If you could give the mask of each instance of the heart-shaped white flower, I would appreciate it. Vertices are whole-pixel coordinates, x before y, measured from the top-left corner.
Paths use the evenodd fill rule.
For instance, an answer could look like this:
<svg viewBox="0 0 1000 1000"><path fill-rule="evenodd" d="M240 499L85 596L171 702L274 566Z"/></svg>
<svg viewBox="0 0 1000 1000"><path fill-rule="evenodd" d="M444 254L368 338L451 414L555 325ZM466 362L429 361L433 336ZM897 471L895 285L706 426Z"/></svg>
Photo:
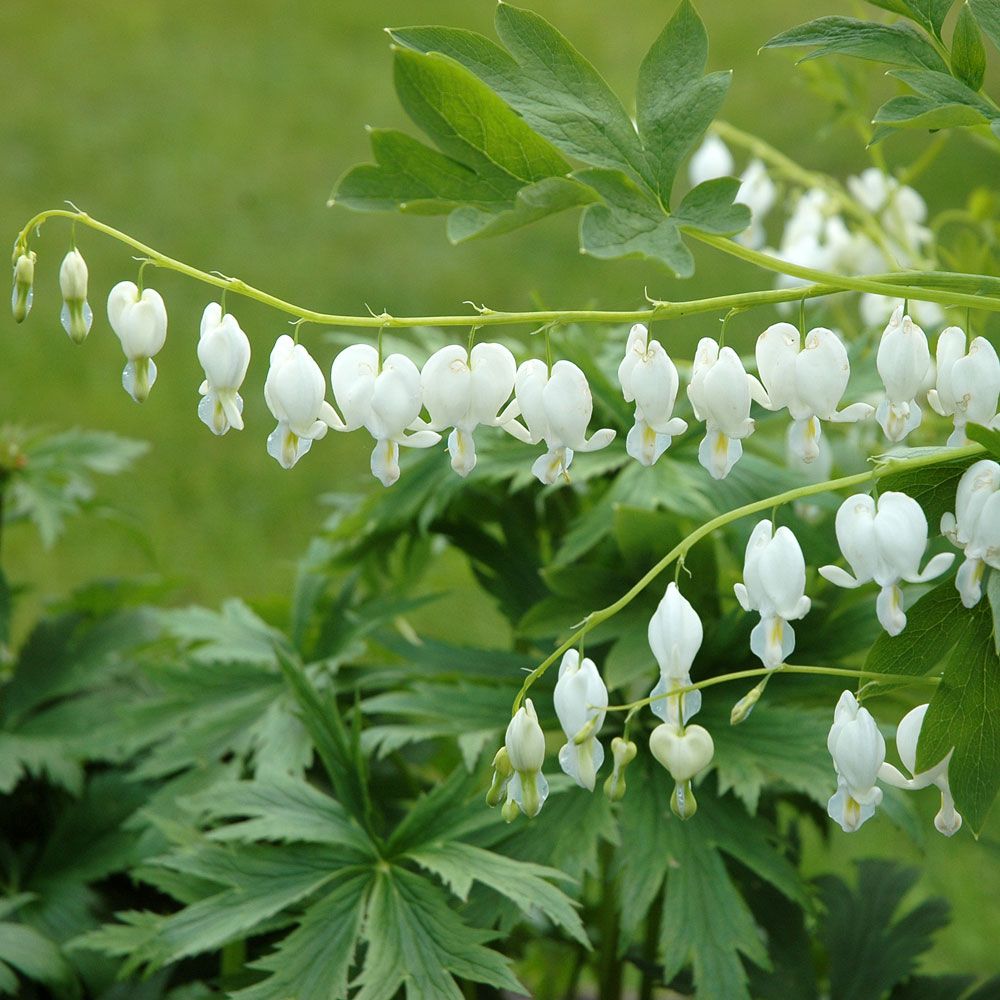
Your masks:
<svg viewBox="0 0 1000 1000"><path fill-rule="evenodd" d="M705 728L695 724L684 727L669 723L662 723L654 729L650 737L650 751L656 759L671 775L676 782L680 783L688 781L707 767L714 756L714 743L710 734Z"/></svg>

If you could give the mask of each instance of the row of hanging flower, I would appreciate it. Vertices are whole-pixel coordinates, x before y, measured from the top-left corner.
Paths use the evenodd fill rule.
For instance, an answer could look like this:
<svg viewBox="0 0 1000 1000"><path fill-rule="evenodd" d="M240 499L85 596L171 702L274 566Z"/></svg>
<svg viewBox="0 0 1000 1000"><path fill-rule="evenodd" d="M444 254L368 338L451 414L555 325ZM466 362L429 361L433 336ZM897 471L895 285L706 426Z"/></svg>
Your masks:
<svg viewBox="0 0 1000 1000"><path fill-rule="evenodd" d="M880 587L876 614L888 634L897 635L906 625L899 582L926 582L951 568L954 553L936 554L921 572L919 565L927 544L928 524L919 503L903 493L885 492L876 500L862 493L845 499L836 516L836 537L854 575L835 565L819 567L820 576L839 586L856 587L873 581ZM673 777L672 809L686 819L697 807L691 783L713 760L714 744L710 732L689 720L701 709L701 691L692 689L691 667L703 641L703 623L693 607L672 582L648 624L648 643L661 673L649 696L651 711L661 720L649 737L650 753ZM884 794L877 782L912 791L936 785L943 801L934 826L945 835L953 835L963 822L954 807L948 781L950 754L928 771L916 772L916 749L927 703L910 711L897 726L896 747L910 778L885 761L886 744L872 716L848 690L838 700L828 742L838 785L828 804L828 813L847 833L856 830L874 813ZM809 613L804 555L792 530L763 519L753 529L746 549L742 581L733 587L740 607L761 617L750 636L750 649L770 671L779 668L794 652L795 636L790 623ZM962 474L957 490L954 512L942 517L942 532L966 554L955 581L964 605L972 608L981 598L985 565L1000 569L1000 463L981 459ZM598 738L608 707L608 692L594 661L571 649L562 658L554 694L554 709L567 741L558 754L560 768L579 785L592 791L606 754ZM494 778L486 801L502 806L505 819L537 815L549 791L544 774L545 738L530 698L515 712L494 762ZM625 794L624 768L638 753L635 742L616 736L611 742L612 768L603 789L615 801ZM763 691L763 682L733 708L733 721L745 719Z"/></svg>
<svg viewBox="0 0 1000 1000"><path fill-rule="evenodd" d="M305 347L284 334L273 347L263 395L278 424L267 441L268 452L286 469L294 465L327 430L350 431L365 427L376 441L371 460L372 473L387 487L399 479L399 446L424 448L436 445L447 428L451 465L460 476L468 475L477 463L473 433L479 425L499 427L527 444L544 442L547 450L531 467L538 480L549 485L567 473L575 452L601 450L614 440L615 431L604 427L587 437L593 402L585 374L573 362L530 359L518 366L511 352L501 344L449 345L434 353L421 369L399 352L382 359L374 345L356 344L341 351L331 365L330 383L340 414L327 401L324 375ZM724 478L742 454L742 441L755 431L751 400L771 411L787 409L793 421L788 434L790 452L807 464L818 456L822 422L855 422L874 414L889 441L899 443L922 422L917 397L932 365L926 334L898 307L883 332L875 361L885 392L877 408L861 401L838 410L851 374L846 347L832 330L817 327L804 336L790 323L775 323L761 334L754 348L759 376L748 374L737 352L706 337L698 343L687 393L696 418L707 424L698 459L714 478ZM645 466L653 465L688 424L672 414L680 386L677 368L659 342L640 323L631 328L618 375L626 401L635 403L635 421L625 440L628 453ZM964 444L967 422L999 427L1000 361L990 341L978 336L969 343L963 330L952 325L939 334L936 350L936 386L926 394L933 409L955 421L949 444ZM216 435L243 428L241 387L250 362L250 342L234 317L212 302L204 309L197 352L205 374L197 413ZM167 328L166 306L157 291L123 280L108 295L107 315L127 358L122 385L136 401L145 401L158 375L154 358L164 345ZM87 266L76 248L65 257L60 272L63 324L74 342L84 341L94 317L87 301ZM22 253L15 264L13 300L15 318L23 319L31 305L35 254Z"/></svg>

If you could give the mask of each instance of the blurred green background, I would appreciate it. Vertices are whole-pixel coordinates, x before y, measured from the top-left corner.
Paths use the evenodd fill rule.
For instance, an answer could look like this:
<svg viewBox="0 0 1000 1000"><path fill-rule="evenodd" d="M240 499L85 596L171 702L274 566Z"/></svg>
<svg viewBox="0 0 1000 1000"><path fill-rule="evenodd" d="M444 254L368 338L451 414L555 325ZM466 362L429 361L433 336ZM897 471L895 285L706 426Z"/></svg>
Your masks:
<svg viewBox="0 0 1000 1000"><path fill-rule="evenodd" d="M682 284L638 262L600 263L576 253L576 216L568 215L501 239L451 247L441 219L355 214L324 206L339 173L369 158L364 124L410 128L392 90L386 25L444 23L491 33L492 0L368 0L364 3L160 0L3 0L0 9L0 225L9 242L32 214L70 199L89 213L180 259L238 277L305 306L337 312L453 313L468 299L500 308L638 306L645 288L658 297L694 297L768 285L769 280L729 261L700 254L698 277ZM72 345L59 326L58 265L70 242L67 224L51 221L32 245L39 254L34 311L21 327L0 309L0 423L105 429L147 440L152 448L132 475L102 484L102 496L125 511L147 541L113 521L78 521L53 551L44 553L31 529L17 528L5 540L5 568L12 580L33 587L36 602L91 578L153 571L177 581L179 598L214 603L229 593L255 601L288 591L297 557L324 519L321 494L371 488L365 440L331 434L289 473L279 468L263 448L273 423L260 394L274 338L288 330L285 317L236 298L229 302L254 344L255 358L244 390L247 430L215 439L195 417L201 373L195 354L199 317L212 292L175 274L147 271L146 283L162 291L171 323L150 401L138 408L120 388L121 352L103 313L107 290L120 279L135 278L137 266L124 247L84 229L76 235L90 267L94 330L83 348ZM760 44L781 29L822 13L854 13L850 4L816 0L700 0L712 43L711 68L735 68L724 117L763 136L805 164L843 177L870 162L856 134L836 126L786 52L757 54ZM931 839L925 856L882 822L831 842L835 862L876 851L927 865L921 891L945 893L956 908L956 924L940 939L933 962L939 970L994 972L998 876L996 847ZM534 0L528 5L554 22L602 71L629 105L639 62L674 6L657 0ZM954 204L987 176L985 159L958 137L921 185L932 206ZM302 335L325 370L337 350L315 326ZM677 325L670 335L688 343L714 327L715 317L700 317ZM923 140L894 140L889 161L906 162ZM831 856L813 844L811 869L828 869ZM734 324L748 345L761 316ZM484 607L479 626L487 632L493 621ZM462 571L446 562L441 578Z"/></svg>

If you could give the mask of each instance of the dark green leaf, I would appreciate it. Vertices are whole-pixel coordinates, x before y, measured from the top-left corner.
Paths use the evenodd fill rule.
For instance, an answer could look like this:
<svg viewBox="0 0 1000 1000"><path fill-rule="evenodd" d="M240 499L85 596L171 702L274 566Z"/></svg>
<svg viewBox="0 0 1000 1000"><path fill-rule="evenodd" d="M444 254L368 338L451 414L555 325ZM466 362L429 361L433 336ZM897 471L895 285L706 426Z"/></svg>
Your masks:
<svg viewBox="0 0 1000 1000"><path fill-rule="evenodd" d="M867 60L926 69L947 73L948 68L929 41L910 26L901 23L886 25L840 16L826 16L784 31L766 42L763 48L810 46L815 48L803 60L812 59L833 54L843 54Z"/></svg>
<svg viewBox="0 0 1000 1000"><path fill-rule="evenodd" d="M997 653L1000 655L1000 570L994 569L990 572L986 585L986 594L992 610L994 642Z"/></svg>
<svg viewBox="0 0 1000 1000"><path fill-rule="evenodd" d="M1000 785L1000 660L994 640L993 616L989 601L981 600L978 605L966 613L964 624L924 720L918 745L917 768L921 772L934 766L954 750L947 772L956 807L975 835L980 833Z"/></svg>
<svg viewBox="0 0 1000 1000"><path fill-rule="evenodd" d="M466 926L446 904L442 890L425 879L397 867L377 876L369 898L365 929L368 945L364 966L358 980L362 988L354 1000L391 1000L404 985L407 1000L463 1000L453 976L523 993L523 988L514 975L507 960L481 943L489 934Z"/></svg>
<svg viewBox="0 0 1000 1000"><path fill-rule="evenodd" d="M962 4L956 23L952 40L951 63L954 74L974 91L978 91L982 87L986 66L986 54L979 27L967 3Z"/></svg>
<svg viewBox="0 0 1000 1000"><path fill-rule="evenodd" d="M637 122L649 159L657 190L664 205L668 205L675 177L683 159L694 146L718 112L731 82L731 72L717 72L703 77L708 55L708 38L703 24L689 0L681 0L676 12L644 58L640 67L637 94Z"/></svg>
<svg viewBox="0 0 1000 1000"><path fill-rule="evenodd" d="M840 1000L880 1000L891 987L906 978L914 969L920 956L931 946L933 934L948 924L949 908L945 899L931 899L923 902L899 919L895 919L900 903L918 879L919 871L887 861L869 859L858 862L858 890L854 892L840 879L829 875L818 880L826 914L818 934L830 957L830 995Z"/></svg>
<svg viewBox="0 0 1000 1000"><path fill-rule="evenodd" d="M646 257L664 264L679 277L689 277L694 271L693 257L682 241L676 224L665 215L660 205L649 196L624 174L616 171L592 169L576 172L574 176L597 191L604 203L589 206L584 210L580 227L580 245L584 252L602 259L622 257Z"/></svg>
<svg viewBox="0 0 1000 1000"><path fill-rule="evenodd" d="M966 424L966 436L972 441L982 445L993 459L1000 461L1000 430L994 430L975 424Z"/></svg>
<svg viewBox="0 0 1000 1000"><path fill-rule="evenodd" d="M914 975L895 987L890 995L888 1000L956 1000L956 998L965 997L968 989L974 981L974 976L950 975L938 975L932 976Z"/></svg>
<svg viewBox="0 0 1000 1000"><path fill-rule="evenodd" d="M318 902L309 907L296 929L282 940L273 952L251 963L252 968L271 973L264 981L232 994L238 1000L327 1000L348 995L347 984L361 930L365 901L371 877L368 872L343 879Z"/></svg>
<svg viewBox="0 0 1000 1000"><path fill-rule="evenodd" d="M995 46L1000 50L1000 4L995 0L968 0L969 5L981 29L990 39Z"/></svg>
<svg viewBox="0 0 1000 1000"><path fill-rule="evenodd" d="M730 236L743 231L751 222L750 208L734 201L742 183L738 179L722 177L703 182L686 194L672 216L675 223L683 229L690 228L714 234Z"/></svg>
<svg viewBox="0 0 1000 1000"><path fill-rule="evenodd" d="M448 57L433 53L423 54L397 47L394 54L394 75L397 93L405 110L445 154L471 168L485 178L507 185L512 178L528 183L569 172L569 165L553 146L531 129L514 111L467 69Z"/></svg>
<svg viewBox="0 0 1000 1000"><path fill-rule="evenodd" d="M80 987L72 968L66 960L57 944L31 927L15 923L0 922L0 961L20 972L23 976L49 987L62 997L75 997L80 995Z"/></svg>

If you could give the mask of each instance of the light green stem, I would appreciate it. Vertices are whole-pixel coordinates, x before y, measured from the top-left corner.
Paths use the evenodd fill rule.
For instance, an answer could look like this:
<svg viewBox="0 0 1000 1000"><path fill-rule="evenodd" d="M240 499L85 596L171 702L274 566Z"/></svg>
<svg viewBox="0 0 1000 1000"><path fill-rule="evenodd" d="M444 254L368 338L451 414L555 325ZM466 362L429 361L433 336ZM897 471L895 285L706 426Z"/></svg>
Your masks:
<svg viewBox="0 0 1000 1000"><path fill-rule="evenodd" d="M884 476L977 456L985 451L978 443L963 447L943 449L911 458L885 458L868 472L803 486L728 511L706 522L692 532L673 548L624 594L611 604L588 614L581 625L547 657L527 675L513 703L512 715L516 713L531 686L568 650L574 647L589 630L609 619L623 609L676 560L685 556L696 543L716 530L745 517L770 510L809 496L848 489L873 483Z"/></svg>
<svg viewBox="0 0 1000 1000"><path fill-rule="evenodd" d="M855 290L861 282L882 294L968 306L973 296L914 286L913 281L939 286L954 280L978 280L984 289L996 285L997 299L976 299L973 307L1000 309L1000 280L986 276L951 275L945 272L880 274L863 279L827 274L812 284L790 289L769 289L683 301L654 301L649 308L628 310L577 310L499 311L482 306L475 315L393 316L386 313L360 316L325 313L300 306L249 285L237 278L206 272L166 255L111 226L76 210L56 209L40 212L25 225L15 243L15 254L27 248L30 234L50 218L62 218L88 227L130 247L153 264L233 294L249 298L304 321L320 325L377 329L390 328L521 325L648 322L711 312L725 312L830 295ZM799 275L803 269L760 254L766 268ZM725 251L731 243L727 240L717 241ZM707 243L715 237L705 237Z"/></svg>
<svg viewBox="0 0 1000 1000"><path fill-rule="evenodd" d="M680 686L655 697L649 697L625 704L607 706L606 711L613 712L627 711L631 713L656 701L721 684L744 679L768 675L772 676L782 674L839 676L853 678L869 677L878 682L935 683L940 682L940 676L933 675L874 674L869 671L829 667L785 664L777 668L755 668L712 677L686 686Z"/></svg>

